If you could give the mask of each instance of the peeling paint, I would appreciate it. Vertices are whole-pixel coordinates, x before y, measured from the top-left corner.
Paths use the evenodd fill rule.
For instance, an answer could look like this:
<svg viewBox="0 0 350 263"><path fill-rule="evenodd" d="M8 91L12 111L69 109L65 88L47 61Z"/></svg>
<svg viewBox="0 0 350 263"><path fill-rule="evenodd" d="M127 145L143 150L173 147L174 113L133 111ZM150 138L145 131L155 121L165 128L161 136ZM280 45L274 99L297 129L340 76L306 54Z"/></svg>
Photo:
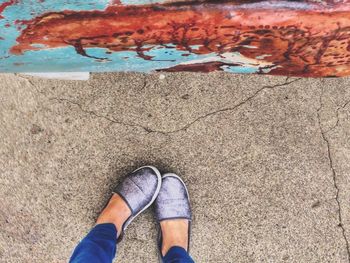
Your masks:
<svg viewBox="0 0 350 263"><path fill-rule="evenodd" d="M53 1L36 2L30 9L23 1L13 0L0 4L3 18L0 22L5 27L0 34L0 71L9 72L72 71L139 71L144 72L155 71L199 71L206 72L218 70L240 73L253 73L309 77L350 76L350 3L346 1L339 2L289 1L220 1L206 2L202 1L153 3L145 2L138 4L128 1L109 3L109 1L87 2L76 0L67 1L67 5L55 6ZM18 13L21 7L24 11Z"/></svg>
<svg viewBox="0 0 350 263"><path fill-rule="evenodd" d="M4 10L8 7L16 3L18 1L16 0L9 0L9 1L1 3L0 6L0 19L1 19L5 18L1 15Z"/></svg>

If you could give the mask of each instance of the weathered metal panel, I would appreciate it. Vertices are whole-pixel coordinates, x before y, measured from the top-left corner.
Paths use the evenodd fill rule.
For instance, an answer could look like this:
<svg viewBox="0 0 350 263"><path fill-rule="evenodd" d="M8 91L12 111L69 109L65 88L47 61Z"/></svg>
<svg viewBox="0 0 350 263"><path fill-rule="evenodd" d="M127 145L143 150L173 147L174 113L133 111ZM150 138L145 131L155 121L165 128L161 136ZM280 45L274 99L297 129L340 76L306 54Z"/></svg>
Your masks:
<svg viewBox="0 0 350 263"><path fill-rule="evenodd" d="M0 0L0 72L123 71L135 71L146 72L158 70L173 71L196 71L207 72L220 70L237 73L253 73L313 77L343 76L350 75L350 1L202 1L154 3L150 0L129 0L111 3L106 0L64 0L60 1L46 0Z"/></svg>

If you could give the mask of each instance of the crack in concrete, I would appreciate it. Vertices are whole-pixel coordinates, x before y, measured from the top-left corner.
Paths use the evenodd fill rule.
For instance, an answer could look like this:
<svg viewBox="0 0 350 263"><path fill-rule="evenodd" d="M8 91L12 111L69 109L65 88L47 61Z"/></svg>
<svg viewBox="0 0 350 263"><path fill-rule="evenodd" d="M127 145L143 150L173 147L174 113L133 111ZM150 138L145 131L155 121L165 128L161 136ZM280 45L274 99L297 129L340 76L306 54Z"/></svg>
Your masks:
<svg viewBox="0 0 350 263"><path fill-rule="evenodd" d="M47 96L44 92L40 91L36 86L30 79L17 74L14 74L17 76L27 81L36 91L37 92L41 94L45 97L50 101L54 100L60 102L66 102L76 106L83 112L87 114L92 115L98 118L102 118L112 123L130 127L134 127L140 128L144 130L148 133L150 133L150 131L148 128L141 125L136 124L132 124L120 121L113 118L114 117L111 118L107 116L98 114L94 111L87 110L80 104L69 99L65 98L51 97Z"/></svg>
<svg viewBox="0 0 350 263"><path fill-rule="evenodd" d="M168 131L164 131L150 128L139 124L133 124L125 122L118 120L112 116L110 117L105 115L101 115L95 112L96 111L91 111L86 109L79 103L66 98L49 97L41 91L39 91L34 83L29 79L25 77L17 75L21 78L29 82L36 90L38 92L42 94L50 100L55 100L59 102L67 102L76 106L83 112L94 116L99 118L103 118L113 123L121 125L128 127L139 128L145 131L146 134L155 133L166 135L172 134L183 131L187 131L190 127L201 120L208 118L208 117L227 112L236 110L236 109L252 100L265 90L270 89L274 89L280 87L286 86L292 83L299 81L301 78L294 79L289 81L289 76L284 83L278 84L271 86L264 86L253 93L253 94L237 104L233 106L213 111L198 117L192 121L186 124L179 128L172 130ZM148 84L145 79L144 86Z"/></svg>
<svg viewBox="0 0 350 263"><path fill-rule="evenodd" d="M333 184L336 191L335 199L337 203L338 207L338 219L339 223L338 226L342 229L342 233L346 246L347 255L348 259L348 262L350 262L350 249L349 242L347 238L345 229L343 223L342 214L341 203L340 205L339 195L340 191L337 180L337 175L333 165L333 160L331 152L331 147L330 142L326 135L330 130L329 129L326 133L323 129L320 115L323 107L323 103L322 100L324 91L321 87L321 92L319 100L320 106L317 110L317 114L318 122L322 138L324 141L327 147L327 154L329 162L329 164L332 174ZM348 102L343 106L346 107L349 102Z"/></svg>
<svg viewBox="0 0 350 263"><path fill-rule="evenodd" d="M336 115L337 119L335 125L334 125L326 131L325 132L325 133L329 133L330 132L339 126L340 122L340 119L339 114L340 110L344 109L350 104L350 100L348 101L342 105L337 107L336 110Z"/></svg>
<svg viewBox="0 0 350 263"><path fill-rule="evenodd" d="M283 83L282 84L278 84L271 86L265 86L255 92L250 96L239 103L231 107L229 107L217 110L198 117L192 121L188 123L182 127L171 131L162 131L154 130L150 132L153 132L165 134L169 134L176 133L181 131L185 131L198 121L202 120L214 115L219 114L230 111L233 111L246 103L250 101L260 94L263 91L267 89L273 89L279 87L286 86L292 83L300 80L302 78L298 78L291 81L287 81L287 80Z"/></svg>
<svg viewBox="0 0 350 263"><path fill-rule="evenodd" d="M124 122L117 120L112 117L112 118L109 117L104 115L100 115L93 111L88 110L84 109L82 105L69 99L64 98L60 98L52 97L53 98L49 98L49 100L55 100L61 102L67 102L71 104L75 105L83 112L96 117L105 119L106 120L112 122L110 123L115 123L124 126L141 128L144 130L148 133L150 132L148 128L138 124L132 124Z"/></svg>
<svg viewBox="0 0 350 263"><path fill-rule="evenodd" d="M144 74L143 84L141 88L138 90L141 91L145 90L148 85L148 81L146 80L148 80L146 75Z"/></svg>

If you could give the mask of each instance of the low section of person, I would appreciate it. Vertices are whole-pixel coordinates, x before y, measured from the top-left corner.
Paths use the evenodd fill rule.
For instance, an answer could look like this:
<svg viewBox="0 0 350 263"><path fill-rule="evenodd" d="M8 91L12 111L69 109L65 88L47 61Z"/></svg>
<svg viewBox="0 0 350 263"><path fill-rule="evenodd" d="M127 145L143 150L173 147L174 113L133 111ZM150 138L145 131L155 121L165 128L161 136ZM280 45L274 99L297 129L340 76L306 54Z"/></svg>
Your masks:
<svg viewBox="0 0 350 263"><path fill-rule="evenodd" d="M96 225L78 245L75 249L70 260L71 263L109 263L113 261L117 251L117 245L122 239L125 231L128 226L137 216L148 208L154 203L155 209L155 217L160 226L158 242L159 250L159 260L163 263L194 263L193 259L189 255L191 212L188 192L186 186L179 176L175 174L169 173L161 175L157 168L150 166L145 166L136 170L124 178L124 180L114 189L113 194L107 205L97 219Z"/></svg>

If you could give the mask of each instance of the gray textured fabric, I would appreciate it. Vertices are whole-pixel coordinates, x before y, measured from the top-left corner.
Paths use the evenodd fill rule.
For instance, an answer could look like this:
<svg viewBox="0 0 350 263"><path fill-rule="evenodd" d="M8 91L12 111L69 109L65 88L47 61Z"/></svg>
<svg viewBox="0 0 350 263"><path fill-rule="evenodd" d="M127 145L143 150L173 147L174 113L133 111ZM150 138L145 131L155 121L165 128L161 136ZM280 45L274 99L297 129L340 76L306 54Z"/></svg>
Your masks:
<svg viewBox="0 0 350 263"><path fill-rule="evenodd" d="M113 192L118 194L125 200L132 212L132 216L136 215L146 207L148 207L153 201L158 193L161 183L160 175L156 168L147 166L148 167L142 167L136 170L130 174L115 188Z"/></svg>
<svg viewBox="0 0 350 263"><path fill-rule="evenodd" d="M167 219L178 218L182 218L186 219L191 220L191 211L189 198L187 190L185 185L179 177L173 174L167 174L163 176L161 189L155 202L155 215L157 220L160 221Z"/></svg>

